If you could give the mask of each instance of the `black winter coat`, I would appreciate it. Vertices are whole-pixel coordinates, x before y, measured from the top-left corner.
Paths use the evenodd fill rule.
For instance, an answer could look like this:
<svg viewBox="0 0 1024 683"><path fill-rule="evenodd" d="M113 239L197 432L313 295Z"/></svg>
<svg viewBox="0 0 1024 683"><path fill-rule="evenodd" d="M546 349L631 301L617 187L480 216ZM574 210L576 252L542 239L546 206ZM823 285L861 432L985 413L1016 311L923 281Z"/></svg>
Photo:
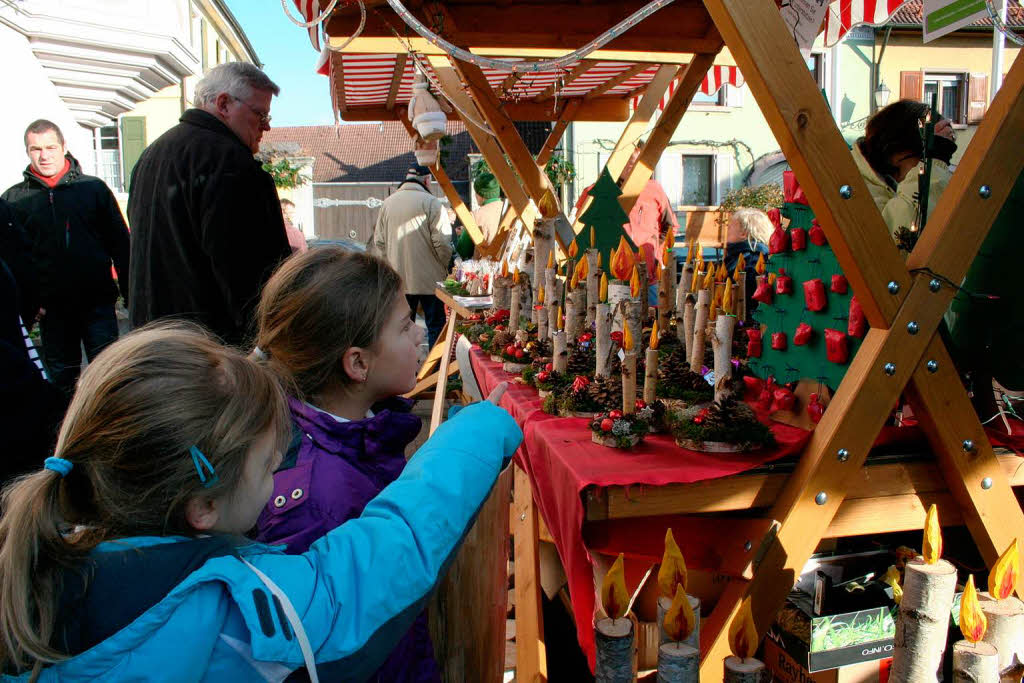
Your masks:
<svg viewBox="0 0 1024 683"><path fill-rule="evenodd" d="M0 199L0 260L4 260L14 279L17 311L28 330L34 325L36 314L39 308L38 279L36 268L32 255L32 242L16 215L11 203Z"/></svg>
<svg viewBox="0 0 1024 683"><path fill-rule="evenodd" d="M183 114L179 124L155 140L142 154L133 171L128 208L133 233L130 319L134 327L165 316L185 317L200 322L230 344L244 343L262 287L276 266L290 254L277 192L272 179L241 140L215 116L194 108Z"/></svg>
<svg viewBox="0 0 1024 683"><path fill-rule="evenodd" d="M45 309L62 310L86 308L116 301L118 292L111 270L111 262L117 272L122 293L127 301L129 269L130 238L124 218L113 194L101 179L83 174L80 164L68 153L70 168L52 190L27 168L24 174L24 180L8 189L1 197L11 204L32 243L32 251L38 283L38 303Z"/></svg>

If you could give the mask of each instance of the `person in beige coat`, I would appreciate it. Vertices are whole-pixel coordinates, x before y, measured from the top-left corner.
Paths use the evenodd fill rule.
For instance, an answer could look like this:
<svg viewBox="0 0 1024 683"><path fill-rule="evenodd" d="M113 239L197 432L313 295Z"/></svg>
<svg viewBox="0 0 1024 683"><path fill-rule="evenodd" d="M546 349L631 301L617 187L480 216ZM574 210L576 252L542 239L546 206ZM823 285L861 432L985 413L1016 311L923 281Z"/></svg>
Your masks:
<svg viewBox="0 0 1024 683"><path fill-rule="evenodd" d="M917 219L918 205L918 168L923 156L923 145L919 125L928 113L928 106L912 100L899 100L876 113L868 122L864 136L857 141L852 150L855 162L892 235L901 227L911 228ZM952 127L948 119L941 119L936 122L934 143L930 153L933 160L929 193L929 215L932 213L951 176L950 161L957 148Z"/></svg>
<svg viewBox="0 0 1024 683"><path fill-rule="evenodd" d="M446 278L453 249L451 224L440 200L429 191L430 171L426 166L414 165L407 173L405 180L392 195L385 199L380 209L372 237L368 246L371 252L386 259L402 278L406 296L414 318L418 307L422 307L427 329L428 344L432 347L441 333L445 321L444 304L433 295L437 284Z"/></svg>

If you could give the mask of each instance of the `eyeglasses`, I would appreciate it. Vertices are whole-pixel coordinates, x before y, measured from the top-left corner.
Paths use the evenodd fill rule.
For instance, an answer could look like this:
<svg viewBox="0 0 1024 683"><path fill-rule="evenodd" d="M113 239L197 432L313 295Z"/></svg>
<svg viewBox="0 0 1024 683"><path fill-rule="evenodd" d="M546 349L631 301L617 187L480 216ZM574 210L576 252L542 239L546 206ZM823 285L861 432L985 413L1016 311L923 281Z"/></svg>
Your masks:
<svg viewBox="0 0 1024 683"><path fill-rule="evenodd" d="M259 118L261 125L269 125L272 118L269 112L262 112L256 109L242 99L232 95L233 99L243 104L254 114Z"/></svg>

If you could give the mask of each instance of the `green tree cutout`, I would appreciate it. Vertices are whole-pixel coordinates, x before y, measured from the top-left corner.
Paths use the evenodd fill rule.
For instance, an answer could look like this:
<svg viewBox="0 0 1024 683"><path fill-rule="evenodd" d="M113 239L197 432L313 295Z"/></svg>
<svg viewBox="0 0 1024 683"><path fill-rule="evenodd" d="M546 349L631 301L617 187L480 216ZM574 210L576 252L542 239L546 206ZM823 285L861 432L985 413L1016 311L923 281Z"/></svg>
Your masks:
<svg viewBox="0 0 1024 683"><path fill-rule="evenodd" d="M819 246L808 240L806 250L785 252L771 255L768 261L768 272L778 273L781 267L793 280L792 294L779 295L772 287L773 299L771 304L759 303L753 314L754 320L764 326L761 358L749 358L749 367L761 378L774 377L781 385L803 379L815 380L835 390L841 381L861 342L859 338L847 335L849 352L847 362L842 364L829 361L826 354L825 331L828 327L847 334L850 300L853 293L849 285L844 295L830 290L832 276L842 271L830 245ZM785 203L781 214L790 220L789 231L798 228L810 230L814 216L811 208L803 204ZM819 277L824 284L827 303L823 310L814 312L806 309L803 282ZM800 323L808 323L814 330L807 345L798 346L793 343L795 330ZM784 332L787 336L787 350L772 350L771 341L774 332Z"/></svg>
<svg viewBox="0 0 1024 683"><path fill-rule="evenodd" d="M624 226L629 223L629 217L623 209L618 200L622 193L605 168L589 192L589 196L593 198L590 206L579 217L577 221L583 223L583 228L575 238L580 251L590 248L590 227L594 228L596 247L603 258L605 267L610 265L607 261L609 252L618 246L621 236L625 238L631 249L636 250L636 246L629 236Z"/></svg>

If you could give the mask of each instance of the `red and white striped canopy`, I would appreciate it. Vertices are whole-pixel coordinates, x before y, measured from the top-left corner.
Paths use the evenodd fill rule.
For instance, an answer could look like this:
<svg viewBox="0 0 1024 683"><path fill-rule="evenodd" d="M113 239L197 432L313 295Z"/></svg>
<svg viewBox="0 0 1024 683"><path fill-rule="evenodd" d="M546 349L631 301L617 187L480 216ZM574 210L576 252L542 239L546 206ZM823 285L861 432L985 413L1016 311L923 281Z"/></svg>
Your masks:
<svg viewBox="0 0 1024 683"><path fill-rule="evenodd" d="M734 66L712 66L706 74L699 91L707 96L715 93L723 86L727 84L737 87L742 87L745 81L738 67ZM674 94L680 79L674 79L670 84L667 92L663 95L658 108L663 111L668 99ZM635 109L641 98L637 96L631 100L631 107Z"/></svg>
<svg viewBox="0 0 1024 683"><path fill-rule="evenodd" d="M306 23L313 21L320 13L320 9L318 0L292 0L295 6ZM321 51L320 30L320 26L316 25L307 29L309 37L315 51Z"/></svg>
<svg viewBox="0 0 1024 683"><path fill-rule="evenodd" d="M907 0L833 0L826 14L824 27L825 45L830 48L841 41L851 28L864 24L875 25L884 24L892 15Z"/></svg>

